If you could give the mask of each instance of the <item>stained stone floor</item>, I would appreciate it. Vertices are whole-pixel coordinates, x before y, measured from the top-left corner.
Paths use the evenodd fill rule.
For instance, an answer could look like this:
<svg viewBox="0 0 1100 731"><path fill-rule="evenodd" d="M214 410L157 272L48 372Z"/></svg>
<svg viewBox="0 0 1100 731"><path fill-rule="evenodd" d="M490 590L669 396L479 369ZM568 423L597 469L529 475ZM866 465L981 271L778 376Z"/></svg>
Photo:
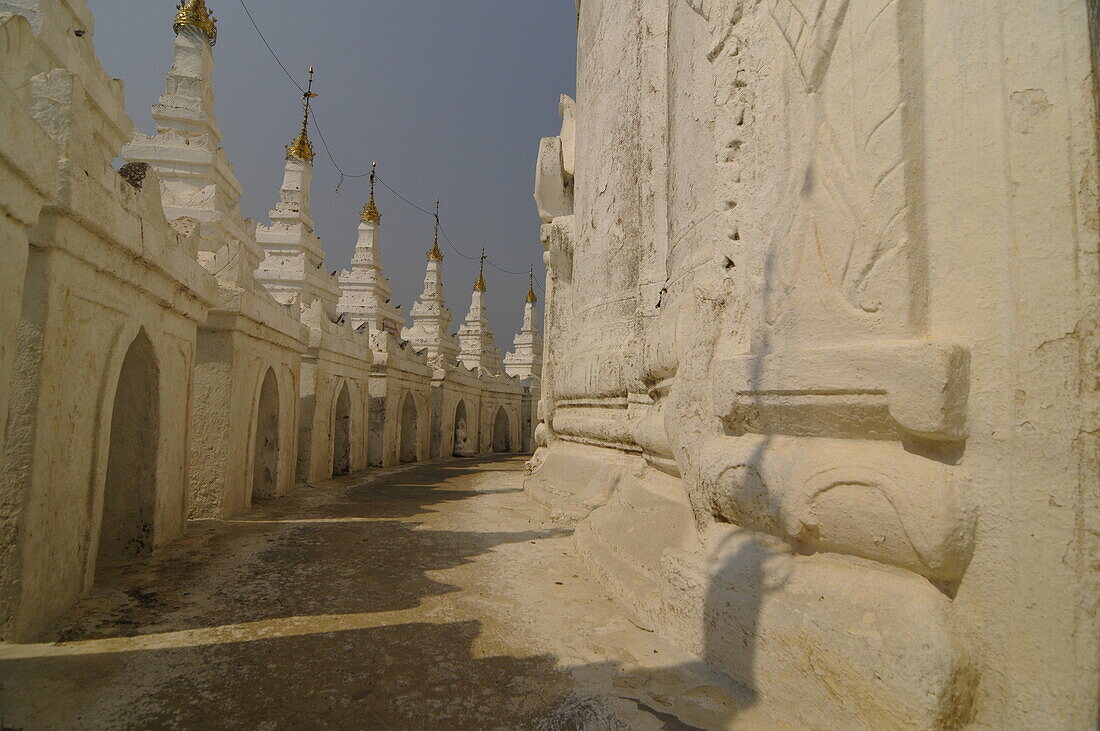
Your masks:
<svg viewBox="0 0 1100 731"><path fill-rule="evenodd" d="M769 719L745 717L723 677L626 619L574 556L570 532L551 525L545 510L522 493L523 457L508 457L421 465L351 477L299 489L289 497L264 503L232 520L194 522L185 537L155 556L115 570L35 644L0 645L0 727L7 729L137 728L372 728L678 729L770 726Z"/></svg>

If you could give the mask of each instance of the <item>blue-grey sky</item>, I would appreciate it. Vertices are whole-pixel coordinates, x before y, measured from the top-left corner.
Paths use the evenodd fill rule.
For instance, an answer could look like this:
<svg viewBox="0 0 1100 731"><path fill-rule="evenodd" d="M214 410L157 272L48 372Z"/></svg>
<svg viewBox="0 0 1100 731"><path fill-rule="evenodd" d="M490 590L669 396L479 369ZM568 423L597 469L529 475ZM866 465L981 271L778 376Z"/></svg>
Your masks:
<svg viewBox="0 0 1100 731"><path fill-rule="evenodd" d="M574 93L576 48L574 0L244 0L273 48L301 84L310 65L315 66L316 107L321 128L339 164L348 173L364 172L377 159L381 177L416 204L430 209L440 197L444 227L463 252L473 257L483 245L495 263L516 272L535 264L537 278L542 272L537 213L532 198L534 167L539 137L558 133L558 95ZM271 58L237 0L207 0L219 20L215 60L216 109L227 152L244 187L243 213L262 223L279 195L285 148L300 126L300 95ZM127 108L140 130L153 131L149 108L160 95L172 56L174 0L89 0L96 19L93 43L108 73L125 81ZM380 186L383 262L394 289L394 299L407 313L422 288L425 254L431 243L433 219L411 208ZM339 177L314 135L317 152L312 207L330 271L346 267L354 249L358 216L368 193L367 179L346 180L336 193ZM527 279L488 269L488 305L498 343L506 352L520 323ZM478 262L464 260L445 244L445 292L457 326L467 311Z"/></svg>

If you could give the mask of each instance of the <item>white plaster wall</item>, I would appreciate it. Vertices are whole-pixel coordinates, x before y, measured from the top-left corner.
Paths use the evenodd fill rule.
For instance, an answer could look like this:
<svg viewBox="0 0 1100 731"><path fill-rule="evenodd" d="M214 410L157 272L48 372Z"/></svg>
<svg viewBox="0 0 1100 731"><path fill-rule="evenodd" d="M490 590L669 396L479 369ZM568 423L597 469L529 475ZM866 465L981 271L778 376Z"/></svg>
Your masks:
<svg viewBox="0 0 1100 731"><path fill-rule="evenodd" d="M381 447L381 463L374 466L392 467L400 464L401 422L401 408L407 395L412 395L417 409L417 446L418 461L430 459L431 407L430 377L410 377L395 371L391 371L371 382L374 395L373 407L381 410L373 420L378 430L373 433L371 439L379 439Z"/></svg>
<svg viewBox="0 0 1100 731"><path fill-rule="evenodd" d="M260 389L269 367L274 372L279 391L279 472L276 495L286 495L295 484L298 448L298 381L301 364L300 355L278 336L265 341L234 330L204 330L200 331L195 376L194 406L191 419L191 468L189 494L189 518L226 517L247 508L252 500L253 460Z"/></svg>
<svg viewBox="0 0 1100 731"><path fill-rule="evenodd" d="M1097 719L1100 646L1095 610L1100 585L1087 556L1097 556L1097 420L1097 269L1098 207L1095 72L1090 63L1087 2L1005 2L977 6L931 3L922 14L924 59L925 214L929 257L927 328L940 336L969 343L972 353L967 446L959 466L965 471L966 499L979 514L973 557L955 601L983 670L976 703L976 722L1001 727L1087 727Z"/></svg>
<svg viewBox="0 0 1100 731"><path fill-rule="evenodd" d="M344 385L347 384L351 401L351 472L362 471L367 465L369 430L369 383L365 375L351 374L329 362L307 359L302 362L302 380L299 443L298 480L303 482L325 480L332 477L336 402Z"/></svg>
<svg viewBox="0 0 1100 731"><path fill-rule="evenodd" d="M443 378L433 380L433 437L431 458L448 458L453 455L455 446L455 421L456 411L460 402L465 403L468 440L472 446L476 442L474 435L479 419L478 415L481 398L481 387L473 373L463 379L463 374L455 375L453 371L448 371Z"/></svg>
<svg viewBox="0 0 1100 731"><path fill-rule="evenodd" d="M640 621L676 639L799 724L838 726L1086 727L1095 722L1098 667L1095 556L1096 394L1097 211L1095 86L1085 1L970 3L869 0L820 4L804 15L788 0L751 4L686 0L645 3L580 3L575 208L543 226L549 272L544 424L528 487L563 522L577 524L578 553Z"/></svg>
<svg viewBox="0 0 1100 731"><path fill-rule="evenodd" d="M173 311L131 284L143 280L142 261L120 250L107 251L102 270L71 256L68 247L96 240L64 214L50 211L32 234L32 252L27 271L27 306L23 310L13 385L13 411L3 464L5 492L23 511L22 530L11 538L18 542L20 597L10 637L26 637L42 627L91 585L115 384L124 353L140 328L145 330L156 351L161 380L157 504L153 535L156 546L163 545L181 532L185 515L186 448L197 307L190 312ZM118 199L126 195L119 180Z"/></svg>
<svg viewBox="0 0 1100 731"><path fill-rule="evenodd" d="M163 218L155 174L138 190L122 179L110 164L133 129L122 110L121 84L108 80L91 51L90 38L76 39L69 28L92 26L84 3L42 0L0 7L29 15L35 36L21 56L24 63L8 75L25 109L55 144L35 150L42 162L60 173L61 186L28 233L30 247L11 383L8 429L0 462L1 521L0 612L4 639L26 639L36 634L90 586L94 573L113 403L119 370L129 344L143 330L152 344L160 375L158 452L151 538L158 547L180 533L185 517L188 423L196 322L204 317L215 293L213 280L193 261L194 242L179 238Z"/></svg>
<svg viewBox="0 0 1100 731"><path fill-rule="evenodd" d="M5 263L0 269L0 290L5 294L0 300L0 440L7 424L9 377L16 350L16 340L28 251L27 228L37 223L41 205L57 195L58 175L56 165L57 152L54 143L31 116L16 91L2 81L0 88L0 185L4 192L0 202L0 210L5 214L0 221L0 258ZM0 64L5 70L27 63L26 56L35 43L30 23L21 16L13 15L0 20Z"/></svg>

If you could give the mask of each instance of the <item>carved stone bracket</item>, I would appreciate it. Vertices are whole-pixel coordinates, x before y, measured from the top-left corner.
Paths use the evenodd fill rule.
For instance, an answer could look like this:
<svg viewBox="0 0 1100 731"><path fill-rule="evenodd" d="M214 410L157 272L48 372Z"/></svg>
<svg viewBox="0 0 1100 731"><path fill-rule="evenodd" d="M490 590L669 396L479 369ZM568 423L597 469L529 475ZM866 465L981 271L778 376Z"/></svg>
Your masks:
<svg viewBox="0 0 1100 731"><path fill-rule="evenodd" d="M886 343L854 345L816 350L780 352L719 359L714 365L712 394L717 413L733 431L811 436L833 436L900 440L907 436L942 442L956 442L965 439L966 406L969 387L969 354L966 348L952 344L924 341L896 341Z"/></svg>

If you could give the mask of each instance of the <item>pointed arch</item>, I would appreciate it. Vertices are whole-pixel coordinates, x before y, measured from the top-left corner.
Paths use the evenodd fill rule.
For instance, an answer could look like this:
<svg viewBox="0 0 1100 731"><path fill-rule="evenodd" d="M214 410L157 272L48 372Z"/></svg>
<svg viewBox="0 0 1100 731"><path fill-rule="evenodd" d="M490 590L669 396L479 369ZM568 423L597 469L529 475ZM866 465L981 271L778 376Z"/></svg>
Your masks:
<svg viewBox="0 0 1100 731"><path fill-rule="evenodd" d="M347 382L343 381L338 392L333 411L333 447L332 474L336 476L349 474L351 467L351 399L350 390Z"/></svg>
<svg viewBox="0 0 1100 731"><path fill-rule="evenodd" d="M504 406L498 406L494 419L492 438L492 451L495 453L508 453L513 451L512 440L511 420Z"/></svg>
<svg viewBox="0 0 1100 731"><path fill-rule="evenodd" d="M97 571L103 567L151 551L154 544L154 524L157 487L160 426L160 396L159 367L154 348L146 332L141 328L128 348L117 380L112 410L106 476L96 552Z"/></svg>
<svg viewBox="0 0 1100 731"><path fill-rule="evenodd" d="M416 462L419 458L418 441L418 411L413 393L409 392L405 394L400 413L400 433L399 458L402 463Z"/></svg>
<svg viewBox="0 0 1100 731"><path fill-rule="evenodd" d="M460 399L455 409L454 422L453 445L452 456L459 457L466 457L473 456L474 452L471 443L470 429L472 425L464 399Z"/></svg>
<svg viewBox="0 0 1100 731"><path fill-rule="evenodd" d="M253 500L271 498L277 495L279 483L280 455L280 430L279 426L280 398L278 381L273 369L269 367L264 376L258 401L253 441L253 474L251 495Z"/></svg>

